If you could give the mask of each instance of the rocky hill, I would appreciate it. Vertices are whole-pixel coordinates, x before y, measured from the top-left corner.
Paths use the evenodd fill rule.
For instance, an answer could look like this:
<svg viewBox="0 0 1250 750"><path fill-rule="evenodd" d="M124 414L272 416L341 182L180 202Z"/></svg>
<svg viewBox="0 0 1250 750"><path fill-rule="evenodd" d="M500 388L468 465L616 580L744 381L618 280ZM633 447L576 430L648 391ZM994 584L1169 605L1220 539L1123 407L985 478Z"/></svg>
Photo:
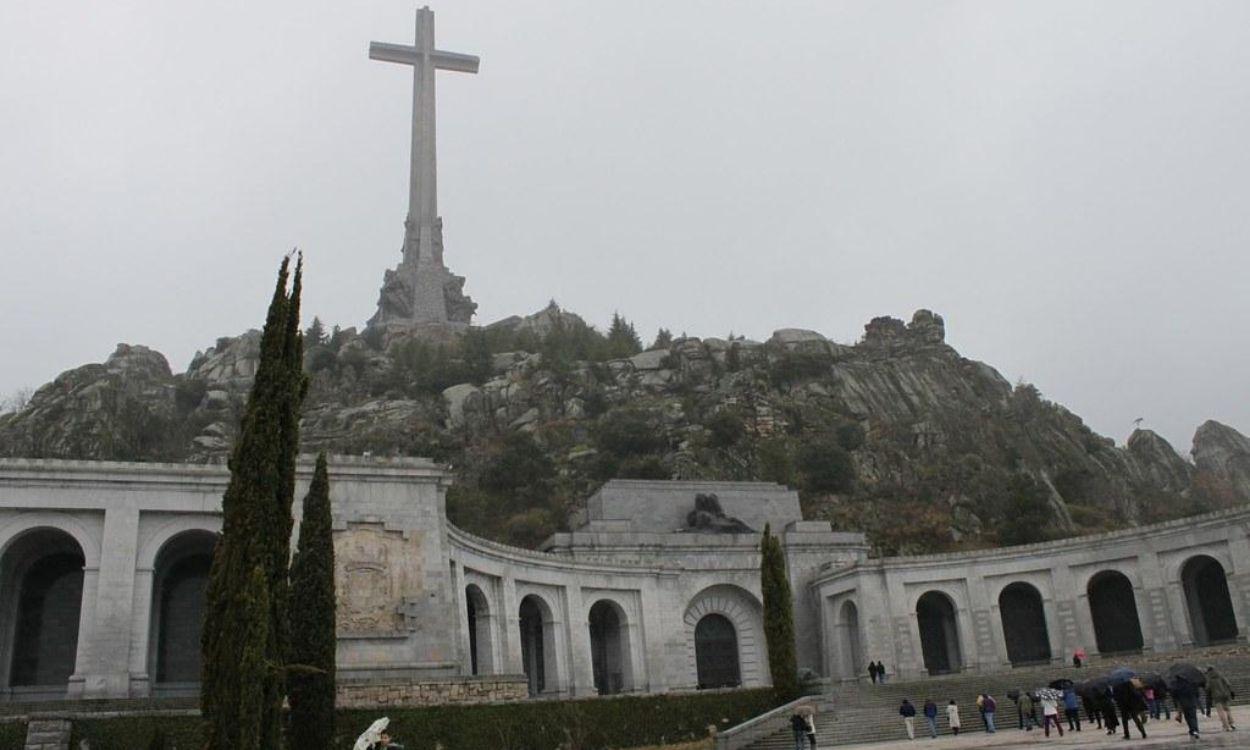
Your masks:
<svg viewBox="0 0 1250 750"><path fill-rule="evenodd" d="M866 531L882 553L930 551L1024 542L1175 517L1250 501L1250 440L1228 426L1209 421L1195 433L1192 464L1156 433L1138 429L1121 448L1025 383L1013 386L989 365L962 357L945 343L943 318L922 309L909 322L876 317L855 345L838 344L811 330L778 330L768 341L660 336L645 352L623 318L603 335L554 304L533 316L511 318L443 344L313 327L307 333L306 366L312 378L303 424L304 447L354 453L428 455L451 464L460 479L448 495L452 520L471 530L513 543L534 544L562 525L594 486L611 477L765 479L798 486L808 515ZM228 451L257 364L259 333L223 338L194 358L186 372L174 375L161 353L124 343L104 362L69 370L38 390L21 410L0 417L0 456L219 461Z"/></svg>

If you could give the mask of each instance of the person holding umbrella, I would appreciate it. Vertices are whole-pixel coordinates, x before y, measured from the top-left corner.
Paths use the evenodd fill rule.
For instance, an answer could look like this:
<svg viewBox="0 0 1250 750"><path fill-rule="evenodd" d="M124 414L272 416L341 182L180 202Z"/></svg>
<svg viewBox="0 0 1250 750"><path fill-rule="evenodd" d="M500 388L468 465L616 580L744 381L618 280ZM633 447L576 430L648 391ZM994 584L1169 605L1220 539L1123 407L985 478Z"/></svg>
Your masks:
<svg viewBox="0 0 1250 750"><path fill-rule="evenodd" d="M1080 707L1080 703L1074 686L1070 684L1063 689L1063 695L1064 711L1068 724L1069 731L1081 731Z"/></svg>
<svg viewBox="0 0 1250 750"><path fill-rule="evenodd" d="M1039 691L1039 698L1042 707L1044 735L1048 738L1050 734L1050 727L1053 723L1061 738L1064 733L1063 728L1059 721L1058 712L1058 703L1063 698L1060 692L1052 688L1045 688Z"/></svg>
<svg viewBox="0 0 1250 750"><path fill-rule="evenodd" d="M1194 740L1199 738L1197 711L1199 696L1199 686L1187 678L1178 674L1173 675L1169 669L1168 688L1179 708L1178 719L1183 716L1188 728L1189 734Z"/></svg>

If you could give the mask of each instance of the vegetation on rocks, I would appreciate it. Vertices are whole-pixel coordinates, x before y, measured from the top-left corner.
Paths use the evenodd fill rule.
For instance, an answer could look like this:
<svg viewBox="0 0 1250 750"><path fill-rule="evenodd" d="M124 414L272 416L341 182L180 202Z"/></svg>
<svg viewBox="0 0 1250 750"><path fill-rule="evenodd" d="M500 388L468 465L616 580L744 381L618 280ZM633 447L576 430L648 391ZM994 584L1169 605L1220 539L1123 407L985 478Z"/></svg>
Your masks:
<svg viewBox="0 0 1250 750"><path fill-rule="evenodd" d="M739 337L697 339L661 330L646 351L629 320L617 314L605 334L553 304L544 310L441 339L414 339L314 324L307 333L306 365L311 378L301 429L304 450L428 456L451 465L458 477L448 499L451 520L471 532L530 547L567 523L570 512L602 482L614 477L777 481L798 488L807 516L865 532L882 554L933 552L1039 540L1162 520L1250 501L1250 441L1226 426L1210 421L1196 434L1191 463L1153 432L1139 429L1123 447L1093 432L1078 417L1023 383L1013 386L989 365L964 358L945 343L943 318L922 309L909 321L876 317L854 345L837 344L812 331L784 328L762 343ZM186 373L172 376L157 353L128 346L104 365L87 365L38 390L21 412L0 417L0 455L209 460L228 455L260 353L260 333L225 339L195 357ZM123 379L111 373L132 360L153 362Z"/></svg>

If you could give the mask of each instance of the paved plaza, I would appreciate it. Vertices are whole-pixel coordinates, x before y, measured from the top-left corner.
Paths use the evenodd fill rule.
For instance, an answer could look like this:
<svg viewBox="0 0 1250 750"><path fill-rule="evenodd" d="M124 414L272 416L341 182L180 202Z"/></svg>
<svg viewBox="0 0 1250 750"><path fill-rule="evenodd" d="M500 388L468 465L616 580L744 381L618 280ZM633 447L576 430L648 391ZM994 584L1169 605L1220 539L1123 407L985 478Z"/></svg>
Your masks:
<svg viewBox="0 0 1250 750"><path fill-rule="evenodd" d="M1126 742L1120 733L1111 737L1095 726L1091 732L1087 726L1083 732L1066 732L1062 738L1053 733L1049 739L1039 729L1027 732L1015 728L1003 729L992 735L978 730L957 737L947 734L934 739L920 736L923 724L922 719L917 722L917 739L862 744L851 746L861 750L960 750L966 748L977 750L1034 747L1053 747L1065 750L1091 750L1097 748L1148 748L1152 750L1195 747L1250 748L1250 706L1237 706L1232 710L1239 730L1229 733L1223 732L1214 711L1210 718L1199 715L1201 739L1195 742L1188 737L1183 724L1165 720L1149 722L1146 726L1148 737L1142 740L1134 727L1132 738ZM900 718L898 731L903 734L902 722ZM829 745L821 748L849 747Z"/></svg>

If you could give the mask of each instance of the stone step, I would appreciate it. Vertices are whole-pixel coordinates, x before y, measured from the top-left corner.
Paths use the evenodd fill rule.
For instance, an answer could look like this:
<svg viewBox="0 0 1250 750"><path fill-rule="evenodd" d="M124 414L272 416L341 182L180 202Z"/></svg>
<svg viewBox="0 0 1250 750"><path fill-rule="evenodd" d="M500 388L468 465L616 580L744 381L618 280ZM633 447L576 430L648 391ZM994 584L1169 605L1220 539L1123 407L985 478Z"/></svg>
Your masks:
<svg viewBox="0 0 1250 750"><path fill-rule="evenodd" d="M1141 672L1164 672L1169 664L1186 660L1202 667L1213 664L1229 679L1237 695L1236 703L1250 702L1250 649L1242 647L1221 650L1213 649L1162 656L1146 655L1105 662L1093 668L1046 666L1020 668L1008 672L988 674L954 674L907 682L889 682L885 684L857 683L833 686L817 707L817 736L820 747L904 739L905 734L902 720L897 711L903 697L910 699L920 712L925 698L932 698L939 706L938 727L941 735L950 736L945 707L953 697L960 707L962 732L980 733L984 729L974 701L979 693L990 693L998 702L997 724L999 728L1014 729L1018 726L1015 705L1005 694L1012 689L1035 689L1063 676L1078 681L1103 675L1113 667L1122 664ZM787 726L747 747L751 750L790 750L793 746L792 734ZM923 716L917 715L915 724L918 737L927 735L927 725Z"/></svg>
<svg viewBox="0 0 1250 750"><path fill-rule="evenodd" d="M58 718L33 718L28 722L26 739L24 750L68 750L72 732L72 724L68 719Z"/></svg>

